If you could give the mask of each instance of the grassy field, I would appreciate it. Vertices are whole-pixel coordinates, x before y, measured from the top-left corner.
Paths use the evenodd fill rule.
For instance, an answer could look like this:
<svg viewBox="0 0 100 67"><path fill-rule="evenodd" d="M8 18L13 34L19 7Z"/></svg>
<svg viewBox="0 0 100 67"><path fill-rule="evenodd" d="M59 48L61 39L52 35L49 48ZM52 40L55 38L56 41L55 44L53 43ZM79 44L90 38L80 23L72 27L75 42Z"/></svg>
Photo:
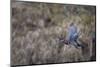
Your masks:
<svg viewBox="0 0 100 67"><path fill-rule="evenodd" d="M92 33L95 32L96 34L95 27L95 16L96 18L95 11L96 10L95 6L91 6L73 5L69 5L61 4L63 5L57 4L44 3L26 2L20 2L16 1L11 3L11 16L12 14L11 21L11 64L14 65L20 65L35 64L39 64L56 63L71 62L90 61L94 58L95 61L95 45L96 45L92 40L93 36ZM66 45L62 43L59 42L59 37L61 37L65 38L67 35L67 29L69 25L72 22L74 22L77 26L81 33L79 39L82 44L86 46L84 49L80 48L76 48L72 45ZM90 58L93 57L92 59Z"/></svg>

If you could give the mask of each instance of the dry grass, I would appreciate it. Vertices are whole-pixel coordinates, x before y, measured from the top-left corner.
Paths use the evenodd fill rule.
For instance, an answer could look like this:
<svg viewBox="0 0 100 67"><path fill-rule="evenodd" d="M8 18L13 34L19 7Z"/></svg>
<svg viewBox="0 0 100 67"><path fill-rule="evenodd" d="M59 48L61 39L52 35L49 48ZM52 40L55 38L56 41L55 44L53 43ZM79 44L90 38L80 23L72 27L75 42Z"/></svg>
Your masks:
<svg viewBox="0 0 100 67"><path fill-rule="evenodd" d="M12 2L12 6L11 4L12 10L12 18L11 23L12 27L11 38L12 38L11 43L11 64L14 65L19 65L36 64L55 63L69 62L86 61L90 61L91 59L91 53L92 47L89 46L94 45L91 40L92 40L91 31L94 30L95 32L95 7L93 6L86 6L68 5L50 4L41 3L19 2ZM60 43L58 39L59 39L60 36L65 37L67 33L66 34L66 29L67 29L70 22L74 22L77 25L81 32L80 35L81 33L80 39L82 44L86 46L84 49L79 48L77 49L72 45L67 45Z"/></svg>

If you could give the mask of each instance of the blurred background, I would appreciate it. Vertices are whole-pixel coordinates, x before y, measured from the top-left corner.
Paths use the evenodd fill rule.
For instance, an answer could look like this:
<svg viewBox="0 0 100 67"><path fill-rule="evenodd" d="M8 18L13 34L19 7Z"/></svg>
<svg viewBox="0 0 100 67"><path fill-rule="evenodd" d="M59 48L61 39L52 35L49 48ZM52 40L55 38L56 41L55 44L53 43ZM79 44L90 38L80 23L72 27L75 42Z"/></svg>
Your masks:
<svg viewBox="0 0 100 67"><path fill-rule="evenodd" d="M93 42L93 38L95 37L96 30L95 32L95 27L96 21L95 23L96 13L96 7L94 6L84 5L80 5L62 4L58 4L52 3L54 4L49 3L29 2L13 1L11 4L11 11L12 9L11 15L12 13L11 22L11 64L14 65L23 65L34 64L38 64L57 63L72 62L89 61L96 60L95 55L96 55L95 48L96 50L95 43L95 39ZM59 37L61 37L65 38L67 34L67 29L69 25L71 22L75 23L80 31L81 32L80 35L79 39L81 40L82 44L86 46L84 49L76 49L74 46L70 45L66 45L62 43L59 42Z"/></svg>

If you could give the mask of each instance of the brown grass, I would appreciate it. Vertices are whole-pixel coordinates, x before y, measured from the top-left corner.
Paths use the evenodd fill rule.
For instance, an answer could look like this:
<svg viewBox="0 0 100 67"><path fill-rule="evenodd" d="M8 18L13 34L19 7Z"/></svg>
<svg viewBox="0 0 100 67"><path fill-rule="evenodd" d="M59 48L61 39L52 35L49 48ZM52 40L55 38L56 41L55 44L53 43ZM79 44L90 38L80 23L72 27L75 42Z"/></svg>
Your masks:
<svg viewBox="0 0 100 67"><path fill-rule="evenodd" d="M89 47L92 45L92 41L91 30L94 30L95 32L95 15L94 10L95 12L95 7L93 6L86 6L68 5L51 4L39 3L33 3L25 2L27 3L21 2L12 2L11 9L12 7L12 15L11 24L12 28L11 37L11 64L14 65L18 65L37 64L53 63L72 62L83 61L87 61L91 60L91 55L90 55L92 51L92 47ZM70 22L74 22L77 25L81 32L79 37L81 41L80 42L87 47L83 48L85 49L78 48L77 50L73 45L66 45L64 44L59 42L59 38L60 36L65 37L67 33L68 32L66 32Z"/></svg>

